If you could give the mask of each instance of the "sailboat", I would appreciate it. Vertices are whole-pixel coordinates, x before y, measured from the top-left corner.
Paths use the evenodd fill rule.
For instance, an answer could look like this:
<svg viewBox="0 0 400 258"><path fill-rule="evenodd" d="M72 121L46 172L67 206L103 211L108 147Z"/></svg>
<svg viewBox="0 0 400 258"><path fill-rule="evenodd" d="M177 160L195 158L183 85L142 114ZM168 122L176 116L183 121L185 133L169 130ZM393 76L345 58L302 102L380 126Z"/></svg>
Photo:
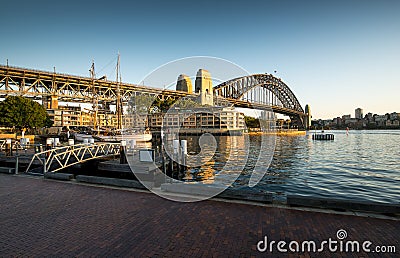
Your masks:
<svg viewBox="0 0 400 258"><path fill-rule="evenodd" d="M120 88L121 81L120 66L120 56L118 53L118 58L116 70L116 80L117 84L116 97L116 108L117 122L117 126L116 130L112 130L111 133L103 130L100 134L98 127L97 130L97 134L92 135L96 140L108 142L119 142L123 140L128 141L142 142L146 142L151 141L152 137L152 133L148 130L141 131L132 129L123 128L122 118L123 110L123 104L121 99Z"/></svg>

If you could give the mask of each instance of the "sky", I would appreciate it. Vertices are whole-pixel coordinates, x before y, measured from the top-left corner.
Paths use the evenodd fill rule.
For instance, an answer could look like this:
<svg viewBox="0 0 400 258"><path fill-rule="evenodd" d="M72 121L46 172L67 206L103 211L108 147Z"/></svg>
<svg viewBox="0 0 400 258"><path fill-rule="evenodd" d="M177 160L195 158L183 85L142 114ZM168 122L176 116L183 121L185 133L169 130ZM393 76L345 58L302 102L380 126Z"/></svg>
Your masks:
<svg viewBox="0 0 400 258"><path fill-rule="evenodd" d="M153 0L139 1L38 1L3 1L0 14L2 35L0 42L0 64L5 64L8 58L9 65L51 71L56 67L56 72L85 76L89 76L90 63L95 60L97 75L105 74L113 80L117 53L121 53L121 73L123 82L139 83L157 67L177 59L194 56L207 56L220 58L233 62L250 73L273 73L288 85L303 106L309 104L314 118L326 119L349 114L353 116L355 108L360 107L365 111L380 114L400 111L399 90L400 80L400 1L267 1L157 1Z"/></svg>

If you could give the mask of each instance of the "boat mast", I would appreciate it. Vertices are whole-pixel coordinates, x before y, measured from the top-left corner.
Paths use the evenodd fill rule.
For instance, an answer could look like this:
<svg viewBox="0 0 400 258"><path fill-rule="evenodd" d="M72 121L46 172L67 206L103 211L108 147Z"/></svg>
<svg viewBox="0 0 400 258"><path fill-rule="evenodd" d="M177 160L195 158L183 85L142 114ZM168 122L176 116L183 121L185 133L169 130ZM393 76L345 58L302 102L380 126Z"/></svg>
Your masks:
<svg viewBox="0 0 400 258"><path fill-rule="evenodd" d="M95 83L95 71L94 60L92 60L92 65L90 71L92 83L92 100L93 120L93 127L94 129L99 125L97 125L98 107L98 100L96 96Z"/></svg>
<svg viewBox="0 0 400 258"><path fill-rule="evenodd" d="M118 52L118 58L116 71L117 91L116 93L117 97L116 107L117 119L117 129L122 129L122 114L123 110L122 109L122 105L120 93L120 85L121 81L120 70L120 55Z"/></svg>

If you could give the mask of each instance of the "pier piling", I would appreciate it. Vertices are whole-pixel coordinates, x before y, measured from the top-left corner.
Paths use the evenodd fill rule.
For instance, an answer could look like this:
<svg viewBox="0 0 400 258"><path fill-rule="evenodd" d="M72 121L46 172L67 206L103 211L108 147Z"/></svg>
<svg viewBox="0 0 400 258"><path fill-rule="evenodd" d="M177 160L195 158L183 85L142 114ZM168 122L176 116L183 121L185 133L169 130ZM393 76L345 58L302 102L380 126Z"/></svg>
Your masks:
<svg viewBox="0 0 400 258"><path fill-rule="evenodd" d="M15 156L16 160L15 167L15 174L19 174L18 173L19 166L18 168L19 164L19 154L16 154Z"/></svg>
<svg viewBox="0 0 400 258"><path fill-rule="evenodd" d="M126 141L124 140L123 139L120 143L120 164L127 164L126 151Z"/></svg>
<svg viewBox="0 0 400 258"><path fill-rule="evenodd" d="M12 143L11 141L13 140L9 139L6 139L6 147L5 145L6 149L5 147L6 156L11 156L12 154Z"/></svg>

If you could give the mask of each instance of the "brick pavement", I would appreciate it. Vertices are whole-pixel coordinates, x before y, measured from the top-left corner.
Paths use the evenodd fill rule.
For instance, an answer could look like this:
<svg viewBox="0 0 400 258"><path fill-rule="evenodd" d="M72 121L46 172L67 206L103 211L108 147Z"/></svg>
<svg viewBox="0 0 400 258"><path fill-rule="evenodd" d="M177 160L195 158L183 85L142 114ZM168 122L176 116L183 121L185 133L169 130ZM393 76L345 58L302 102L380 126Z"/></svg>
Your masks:
<svg viewBox="0 0 400 258"><path fill-rule="evenodd" d="M90 256L147 257L276 257L379 257L386 257L378 253L331 253L327 250L323 253L278 253L276 247L272 254L268 252L261 253L257 251L256 244L266 236L271 240L299 241L308 240L321 241L330 238L336 240L337 229L345 229L348 234L347 240L370 241L376 244L396 246L397 253L386 254L387 257L400 257L400 221L303 211L270 207L213 201L206 201L195 203L181 203L169 201L149 193L97 187L24 177L0 174L0 257L19 256L47 256L60 257L71 256L86 257Z"/></svg>

